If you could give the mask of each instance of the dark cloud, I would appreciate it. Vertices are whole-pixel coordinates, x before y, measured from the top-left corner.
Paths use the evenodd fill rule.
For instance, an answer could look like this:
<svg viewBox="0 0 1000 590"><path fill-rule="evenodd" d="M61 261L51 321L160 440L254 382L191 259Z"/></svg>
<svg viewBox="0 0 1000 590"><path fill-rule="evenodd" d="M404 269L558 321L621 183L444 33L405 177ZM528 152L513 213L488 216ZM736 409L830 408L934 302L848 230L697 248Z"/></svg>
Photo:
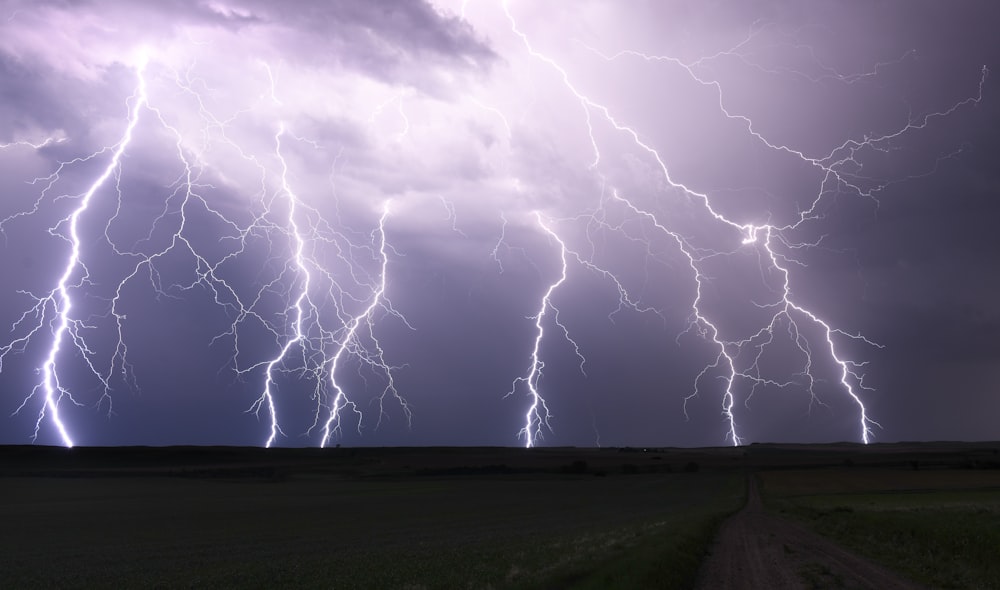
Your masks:
<svg viewBox="0 0 1000 590"><path fill-rule="evenodd" d="M14 324L36 296L49 290L67 255L67 218L120 141L138 81L135 66L146 48L149 99L122 163L81 218L82 256L90 279L72 292L91 351L103 372L114 355L118 326L109 308L117 293L137 389L112 361L114 417L81 353L64 352L64 374L84 408L62 405L87 444L260 443L269 412L246 413L262 390L264 365L289 339L298 287L304 285L287 195L293 192L314 278L310 314L337 328L281 366L273 385L287 444L315 444L314 412L332 401L301 366L326 376L322 362L371 298L381 270L379 214L391 202L385 226L388 302L374 312L336 373L366 416L359 429L349 413L340 439L349 444L515 444L530 400L524 387L511 385L529 366L540 299L559 274L559 243L538 225L535 210L569 247L567 281L551 294L539 385L554 415L545 444L725 444L722 369L703 370L719 353L704 325L691 327L696 278L677 241L694 254L703 273L700 302L732 349L767 325L785 280L762 243L743 244L744 232L712 216L701 195L735 224L792 224L819 199L807 221L772 236L794 300L848 334L864 333L884 349L834 333L838 353L864 365L870 414L883 425L875 440L995 437L1000 278L996 275L1000 83L981 69L1000 72L995 33L1000 16L990 2L727 2L513 3L518 28L567 74L529 53L498 5L466 6L467 21L427 2L91 2L10 3L0 20L0 145L0 219L38 206L38 213L6 221L0 256L0 321ZM796 310L799 332L783 317L776 320L775 342L759 356L760 369L793 387L738 382L734 412L745 440L856 440L859 408L844 391L818 325ZM3 407L12 412L33 388L47 342L41 339L5 356L0 381ZM391 396L378 420L386 376L366 363L378 349L396 367L396 384L413 409L413 428ZM28 439L40 408L38 396L2 430L4 444ZM808 394L796 332L811 340L816 399ZM679 236L675 239L613 197L616 191ZM649 311L618 310L619 286ZM98 156L67 165L59 182L38 179L105 146ZM584 366L554 320L554 310L588 362ZM648 60L634 54L602 59L624 49L677 58ZM745 369L759 349L751 343L736 356ZM60 442L46 417L38 442ZM48 137L63 140L37 150L23 144ZM854 142L893 135L854 152Z"/></svg>

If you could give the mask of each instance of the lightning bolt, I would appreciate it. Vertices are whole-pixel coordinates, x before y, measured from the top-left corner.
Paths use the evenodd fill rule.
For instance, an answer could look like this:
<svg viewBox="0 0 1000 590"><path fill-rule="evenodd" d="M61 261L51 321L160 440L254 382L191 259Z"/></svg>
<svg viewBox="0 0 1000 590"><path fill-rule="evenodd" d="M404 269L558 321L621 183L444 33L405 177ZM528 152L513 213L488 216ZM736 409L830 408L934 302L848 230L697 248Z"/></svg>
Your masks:
<svg viewBox="0 0 1000 590"><path fill-rule="evenodd" d="M20 140L7 143L0 143L0 149L5 149L19 147L26 147L35 150L41 149L50 145L62 143L66 141L66 137L47 137L38 142L34 142L26 140Z"/></svg>
<svg viewBox="0 0 1000 590"><path fill-rule="evenodd" d="M699 206L724 231L729 232L732 248L726 251L706 250L696 247L681 232L615 190L610 201L671 239L687 262L695 287L686 333L693 332L710 342L717 352L695 379L693 392L682 400L686 417L688 401L699 395L704 382L714 376L722 380L722 414L727 425L727 438L734 446L743 443L735 411L737 396L743 396L745 406L761 386L789 387L803 385L813 403L822 403L815 390L814 359L820 351L838 368L838 384L857 409L857 438L867 444L879 423L870 417L860 394L865 390L863 368L866 363L849 358L843 350L845 340L876 347L881 346L861 335L838 329L794 297L792 265L804 265L795 254L818 244L797 242L786 236L808 222L820 218L820 203L835 185L846 191L875 200L879 192L895 182L917 178L920 174L890 181L875 181L860 174L864 164L859 157L866 150L889 151L895 139L928 126L933 120L947 116L964 106L979 104L988 69L982 68L978 94L941 110L913 118L894 131L882 135L846 140L828 153L817 156L768 140L757 128L751 118L728 109L721 83L697 75L697 67L722 55L742 57L739 51L760 30L754 30L733 48L688 64L674 58L625 50L609 56L587 47L607 62L628 57L671 64L684 70L696 83L714 88L723 117L741 123L748 134L768 149L787 154L820 170L824 179L810 206L800 212L797 221L783 225L740 222L723 215L713 203L714 198L675 179L658 151L643 139L640 132L620 120L608 107L590 98L575 86L569 73L558 62L536 50L513 16L508 1L501 4L511 30L531 57L550 67L581 108L594 158L590 166L595 172L603 160L594 125L599 121L627 137L637 149L652 159L667 186ZM748 337L731 336L703 308L703 288L709 279L705 271L705 262L751 248L758 249L764 282L776 283L776 298L757 307L773 311L769 322ZM795 380L778 381L763 375L759 362L766 348L774 341L781 326L801 354L802 364ZM526 434L530 446L537 423L547 423L548 409L535 388L541 368L537 355L542 333L540 312L536 324L538 331L529 372L518 380L526 382L534 402L527 416ZM876 64L872 71L861 75L843 75L820 62L823 78L834 78L848 85L874 74L890 62ZM596 213L585 215L589 221L610 229L622 229L608 224ZM541 311L545 311L550 293L565 280L565 271L561 279L548 288ZM818 343L809 337L805 324L819 330ZM565 270L566 246L561 242ZM744 59L750 66L763 68Z"/></svg>
<svg viewBox="0 0 1000 590"><path fill-rule="evenodd" d="M395 372L400 368L389 363L374 328L380 311L412 327L386 296L389 253L395 252L384 237L390 210L386 203L368 244L356 242L298 197L286 153L293 142L322 151L320 143L294 135L281 123L273 136L273 153L257 153L230 136L229 129L252 106L229 117L218 117L202 97L206 83L193 74L193 66L178 72L160 63L161 82L194 101L203 143L190 146L173 105L157 105L147 90L148 52L143 49L135 71L137 86L130 99L125 132L114 145L59 164L51 175L31 182L43 186L32 207L0 220L0 231L20 219L41 213L46 203L75 198L75 208L48 231L70 244L56 287L39 297L13 324L14 338L0 349L0 371L9 355L24 352L49 326L52 337L40 369L40 380L14 413L22 412L34 398L43 398L31 440L36 440L44 421L51 421L65 447L75 443L59 407L66 401L81 406L61 377L68 347L72 347L101 385L101 400L111 415L113 379L121 376L131 388L136 386L126 338L128 290L133 282L146 276L157 297L177 299L201 287L218 309L231 319L228 329L214 337L208 345L232 342L231 368L240 379L262 373L261 391L247 411L265 419L269 427L264 446L272 446L285 432L279 420L279 385L286 375L311 378L315 411L306 435L322 425L322 446L340 431L345 408L356 411L359 434L362 428L360 407L349 397L338 371L350 357L380 373L386 384L372 402L379 406L375 429L389 416L387 402L395 400L410 425L412 409L396 387ZM180 173L148 233L129 247L116 238L126 202L122 165L144 109L173 142ZM216 187L203 179L209 167L202 156L214 140L228 148L259 174L258 208L243 224L230 218L205 195ZM112 288L105 313L84 318L76 315L75 301L82 294L103 300L85 262L84 237L94 199L116 196L109 202L112 213L104 222L103 239L117 257L132 261ZM75 197L53 196L67 169L110 158L87 191ZM259 254L262 243L267 251L257 285L248 290L235 273L241 259ZM273 356L247 362L246 335L262 329L272 337L276 346ZM222 230L214 252L208 253L189 235L191 224L211 220ZM88 331L98 331L107 326L115 337L107 369L97 367L98 349L88 343ZM181 255L191 262L191 280L166 282L160 264ZM276 74L267 63L261 63L267 81L260 99L279 106ZM0 147L40 149L64 139L55 135L40 142L16 141ZM401 94L390 100L407 124ZM377 276L366 271L366 254L378 263ZM275 299L285 301L275 314Z"/></svg>
<svg viewBox="0 0 1000 590"><path fill-rule="evenodd" d="M298 164L299 149L321 159L334 154L329 188L344 150L299 135L285 116L297 98L281 95L282 65L257 61L239 76L252 90L242 106L226 111L195 61L182 68L148 60L153 51L141 47L134 65L135 83L114 141L83 156L54 162L54 173L30 181L35 199L25 209L0 220L0 233L27 218L59 209L48 231L64 249L43 289L18 291L29 300L12 325L10 340L0 347L0 372L12 356L41 348L36 380L14 413L38 410L31 440L49 423L64 446L75 444L69 409L83 405L79 387L69 387L73 363L80 364L101 395L95 405L112 415L112 392L119 383L138 388L128 344L132 289L150 289L156 300L200 297L218 313L223 327L206 345L226 347L224 366L238 380L253 380L253 393L242 408L266 428L265 445L271 447L295 428L284 404L306 385L312 412L304 418L302 435L325 447L356 422L358 434L371 420L377 430L396 405L409 426L413 409L397 388L399 366L389 361L377 325L388 318L414 329L390 301L389 262L402 257L386 235L396 207L387 201L356 230L342 223L338 195L313 195L295 174L313 164ZM713 72L712 61L730 57L766 75L796 75L807 83L855 84L916 55L912 50L859 73L841 73L805 45L795 45L816 68L811 73L759 63L747 48L772 24L755 22L746 36L724 50L690 61L627 49L610 53L582 44L594 57L607 62L632 61L679 72L711 94L721 120L736 126L756 146L818 173L818 191L809 191L791 218L776 222L769 211L747 218L727 214L718 194L701 190L673 170L651 139L625 115L584 93L570 71L537 49L503 1L504 25L524 52L564 88L578 125L585 127L593 156L587 171L603 185L595 205L571 212L534 211L532 221L559 253L560 269L533 305L533 342L525 371L512 382L507 397L525 391L529 403L517 437L532 448L552 429L552 411L542 392L543 345L557 327L574 350L585 377L585 359L553 300L566 287L572 265L603 278L619 299L608 320L625 310L665 315L625 278L627 272L600 259L596 232L608 232L646 247L646 280L659 255L651 244L664 242L684 262L670 272L693 287L683 307L687 322L675 339L698 338L710 352L680 404L685 417L695 397L718 394L726 439L738 446L748 438L739 418L758 391L777 388L805 392L811 408L826 404L817 385L833 371L835 386L857 414L857 438L868 444L879 425L866 409L865 361L854 357L855 350L881 346L857 332L840 328L799 293L806 253L822 245L799 237L824 215L830 200L844 194L878 203L887 187L934 173L940 163L962 151L945 154L920 171L879 179L864 169L868 155L898 150L898 141L981 101L989 69L982 67L977 93L941 109L909 117L889 130L835 142L832 149L810 150L772 139L754 119L738 110ZM705 248L683 218L674 218L606 179L605 133L614 134L650 165L671 194L711 225L716 245ZM752 264L768 294L755 303L763 320L737 330L711 307L712 264L739 256ZM173 144L166 152L175 175L162 183L166 195L136 239L128 225L130 157L139 159L144 144L133 136ZM369 113L369 131L401 153L425 127L418 119L428 112L417 89L393 87ZM499 118L507 150L515 150L519 119L471 95L462 104ZM48 137L31 132L0 144L0 150L42 150L67 141L60 131ZM791 344L792 375L774 378L763 359L779 340ZM507 243L508 219L522 213L505 211L491 258L504 273L503 256L515 250L531 263L532 255ZM231 184L245 201L236 212L213 199L217 183ZM440 195L452 232L462 237L454 203ZM248 120L266 131L259 145L240 126ZM337 213L328 221L308 198L323 198ZM369 378L378 383L366 409L359 390L370 390ZM76 174L87 176L74 190L59 192ZM229 158L242 167L230 177L221 162ZM197 228L208 224L217 232L207 241ZM347 373L352 367L365 386L357 389ZM107 254L111 270L90 262ZM256 276L246 277L246 264L253 264Z"/></svg>
<svg viewBox="0 0 1000 590"><path fill-rule="evenodd" d="M275 371L293 348L299 345L305 338L303 323L307 312L314 309L308 297L311 280L311 275L304 261L305 242L296 221L297 197L288 182L288 164L281 154L281 137L284 132L283 127L275 137L276 154L281 164L281 176L282 192L287 196L288 206L288 223L294 242L294 265L303 279L300 290L291 307L294 318L292 322L292 337L286 341L279 354L266 363L264 390L249 410L257 412L266 405L271 420L269 436L265 443L265 447L270 447L278 434L283 434L278 423L274 399ZM305 309L308 304L309 310Z"/></svg>
<svg viewBox="0 0 1000 590"><path fill-rule="evenodd" d="M565 242L546 224L540 212L535 212L537 223L547 235L559 245L560 259L560 270L558 278L547 287L540 301L538 311L530 319L534 319L535 335L528 368L525 375L517 377L506 397L514 394L521 383L527 387L530 404L525 414L525 424L518 433L518 438L524 436L526 448L533 447L541 436L543 427L551 429L550 420L551 416L548 406L538 387L545 364L541 359L540 350L545 334L545 317L551 309L554 323L562 329L565 336L573 345L579 354L579 348L570 337L567 329L559 320L559 311L552 302L552 295L567 279L567 251Z"/></svg>
<svg viewBox="0 0 1000 590"><path fill-rule="evenodd" d="M525 422L517 437L524 437L526 447L534 447L546 429L552 431L551 421L552 415L545 399L541 394L539 386L545 364L541 358L540 350L545 338L545 317L551 311L553 324L560 329L565 340L572 346L579 363L578 368L583 376L587 376L585 368L586 360L577 341L571 337L569 329L560 319L560 310L552 302L553 293L568 279L568 266L571 259L587 270L611 282L619 294L619 306L608 314L608 319L613 322L615 314L627 308L640 313L651 312L659 314L657 310L640 304L614 274L601 267L568 246L566 242L552 227L552 220L546 220L540 211L535 211L534 215L537 224L551 240L558 244L560 259L560 270L557 279L549 285L539 301L538 312L528 318L534 320L535 336L529 358L529 365L524 374L516 378L505 398L515 394L520 384L526 387L530 403L525 415ZM501 217L504 221L500 241L490 255L500 264L497 249L503 243L507 217ZM596 415L594 426L596 434Z"/></svg>
<svg viewBox="0 0 1000 590"><path fill-rule="evenodd" d="M22 350L47 322L52 326L52 341L40 370L41 380L15 411L19 413L39 392L44 399L35 424L32 440L36 440L47 411L64 445L71 448L74 443L59 412L59 406L64 399L79 405L70 392L61 382L59 374L59 361L65 340L69 340L84 359L91 371L104 385L106 390L110 387L107 377L97 370L91 360L93 354L81 332L87 327L86 323L72 316L73 302L72 290L82 287L89 279L89 271L81 261L80 219L88 210L95 195L118 168L138 122L140 110L147 102L145 79L142 74L146 64L142 62L137 69L139 82L136 94L130 99L131 105L128 123L121 138L113 149L110 160L102 172L82 195L75 209L49 229L50 233L66 240L71 247L63 271L52 290L41 296L35 296L35 305L21 316L13 326L18 330L32 318L36 322L29 326L27 334L0 348L0 370L3 358L13 351ZM65 233L59 232L65 227Z"/></svg>
<svg viewBox="0 0 1000 590"><path fill-rule="evenodd" d="M352 352L364 361L382 371L387 382L379 398L379 416L376 429L385 415L384 402L391 397L399 403L409 425L412 420L412 413L409 405L396 388L394 376L395 367L386 362L382 346L373 331L373 315L379 308L398 318L412 330L412 327L385 296L389 246L386 241L385 224L390 214L391 204L387 201L383 207L375 237L381 262L378 282L368 305L361 313L351 318L340 344L329 361L329 380L334 393L328 417L323 426L321 446L328 444L333 437L342 432L341 426L342 412L349 407L357 416L360 433L363 415L356 403L350 400L341 384L337 381L337 371L345 354ZM372 353L368 355L360 345L359 338L363 335L373 343Z"/></svg>

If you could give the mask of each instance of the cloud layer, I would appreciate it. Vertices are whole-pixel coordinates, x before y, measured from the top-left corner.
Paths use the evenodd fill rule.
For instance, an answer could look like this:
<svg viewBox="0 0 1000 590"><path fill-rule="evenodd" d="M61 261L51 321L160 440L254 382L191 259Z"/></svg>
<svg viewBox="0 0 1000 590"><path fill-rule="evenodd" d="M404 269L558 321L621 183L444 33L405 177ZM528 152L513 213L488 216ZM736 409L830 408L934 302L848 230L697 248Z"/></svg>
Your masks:
<svg viewBox="0 0 1000 590"><path fill-rule="evenodd" d="M707 3L639 3L625 10L604 2L439 5L360 1L296 3L294 10L271 2L14 2L0 16L0 216L5 234L1 322L15 326L0 369L4 408L19 410L2 442L24 442L39 422L39 442L58 442L35 384L58 307L31 307L55 286L70 244L67 218L110 159L139 96L148 97L122 161L81 219L81 265L70 273L79 342L60 356L61 380L81 405L60 404L84 444L261 443L274 413L286 435L277 444L314 444L341 386L352 397L336 440L354 444L518 444L532 392L515 379L529 371L540 299L560 276L560 238L566 246L567 274L547 308L539 388L552 414L544 444L725 444L731 426L723 410L731 404L743 440L857 440L860 410L840 383L838 358L850 359L866 381L851 381L880 425L875 439L996 437L990 422L997 335L994 204L997 113L990 25L999 21L989 4L885 3L872 7L756 1L735 10ZM274 411L246 412L265 388L267 364L294 338L297 296L309 286L310 343L276 365ZM826 354L823 328L801 312L772 321L783 296L836 326L837 357ZM722 350L742 371L727 402ZM330 384L331 359L343 348L338 387ZM384 239L386 298L378 301ZM356 335L351 323L375 301ZM961 393L945 389L949 376L961 384ZM861 333L885 349L848 337Z"/></svg>

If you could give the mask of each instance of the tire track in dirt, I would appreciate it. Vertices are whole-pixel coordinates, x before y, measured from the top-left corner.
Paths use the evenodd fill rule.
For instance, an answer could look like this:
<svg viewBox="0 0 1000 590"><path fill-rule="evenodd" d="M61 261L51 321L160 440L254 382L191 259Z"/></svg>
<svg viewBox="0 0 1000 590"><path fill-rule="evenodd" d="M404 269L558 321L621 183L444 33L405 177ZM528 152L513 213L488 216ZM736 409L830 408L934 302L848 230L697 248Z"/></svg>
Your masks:
<svg viewBox="0 0 1000 590"><path fill-rule="evenodd" d="M710 554L702 564L697 587L702 590L770 590L827 588L887 590L917 590L923 587L901 578L893 572L851 552L831 541L795 523L764 511L755 476L749 475L747 503L743 509L725 522L712 545Z"/></svg>

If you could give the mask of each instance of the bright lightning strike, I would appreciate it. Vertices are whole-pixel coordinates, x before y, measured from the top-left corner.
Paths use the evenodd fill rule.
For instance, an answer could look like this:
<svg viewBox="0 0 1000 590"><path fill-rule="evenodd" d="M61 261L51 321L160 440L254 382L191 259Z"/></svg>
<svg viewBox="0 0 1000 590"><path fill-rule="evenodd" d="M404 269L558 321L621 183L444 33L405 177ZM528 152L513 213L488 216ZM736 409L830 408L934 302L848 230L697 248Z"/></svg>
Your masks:
<svg viewBox="0 0 1000 590"><path fill-rule="evenodd" d="M22 350L47 323L52 327L52 340L41 369L41 381L14 412L19 412L39 393L44 399L35 424L32 440L36 440L47 411L65 446L70 447L74 444L66 425L60 416L59 407L63 399L78 404L60 378L60 359L64 343L69 340L86 362L90 370L105 385L105 392L109 387L108 376L101 374L91 361L92 352L82 334L87 323L72 316L73 300L72 291L81 287L89 281L89 272L81 260L80 220L87 212L95 195L118 168L139 119L139 113L147 101L145 80L141 66L137 72L139 82L136 95L132 97L128 123L121 138L113 150L109 163L80 198L78 204L69 216L61 220L48 231L54 235L58 235L69 243L70 251L63 271L52 290L41 296L35 296L36 304L23 314L13 327L16 330L26 328L28 333L0 349L0 370L3 358L13 351Z"/></svg>
<svg viewBox="0 0 1000 590"><path fill-rule="evenodd" d="M380 308L403 321L408 327L413 328L393 306L385 296L389 247L385 235L385 225L390 213L390 202L385 202L379 221L376 238L381 264L376 286L369 303L362 312L346 322L346 330L339 345L329 361L329 378L334 394L330 406L328 418L323 424L321 446L325 446L336 435L341 432L342 413L347 407L357 414L359 432L361 427L362 413L355 402L350 400L337 378L337 371L345 354L352 352L374 367L381 370L386 379L386 385L378 398L379 412L376 427L380 424L385 414L384 402L391 398L398 402L409 424L412 420L412 413L408 403L398 392L393 375L395 368L386 362L382 346L373 331L373 314ZM370 353L360 346L361 331L374 344Z"/></svg>
<svg viewBox="0 0 1000 590"><path fill-rule="evenodd" d="M641 327L613 362L644 364L620 389L662 387L684 372L675 418L693 420L707 405L721 417L717 438L738 445L756 438L751 404L780 391L805 412L845 411L852 438L870 443L877 429L866 355L880 347L813 293L809 266L849 235L827 229L877 211L885 197L966 160L974 141L931 153L945 121L980 115L989 70L977 70L979 91L956 100L956 86L913 102L917 111L905 113L913 92L895 84L929 62L922 47L868 59L864 40L843 55L812 32L761 20L702 57L662 55L640 34L624 48L616 45L641 9L610 18L600 6L581 7L571 18L584 38L559 48L531 19L553 15L552 6L454 2L454 14L424 2L401 3L386 26L385 11L363 2L338 14L338 30L316 33L266 3L237 8L208 3L196 14L179 5L119 11L98 0L94 7L45 2L0 21L0 70L11 75L0 106L17 114L2 131L3 169L34 180L7 182L1 226L9 331L0 347L0 371L35 370L25 385L13 377L16 409L33 440L85 445L107 434L84 429L83 407L116 416L132 403L120 391L138 391L148 369L193 377L161 380L154 393L173 387L183 418L197 414L214 440L227 440L237 423L262 444L334 444L398 418L409 428L415 407L403 395L412 376L434 395L473 391L448 348L406 352L386 323L412 329L389 295L438 314L426 333L472 352L487 340L498 349L481 352L483 366L518 358L489 389L517 402L517 440L532 448L560 430L562 395L552 342L573 346L583 378L612 379L572 314L594 303L610 327ZM512 320L531 332L531 339L489 324L507 307L483 308L505 299L524 307ZM645 359L661 337L679 362L663 362L674 374L655 381ZM830 121L851 122L842 129L793 125L826 114L828 88L850 98L829 109ZM607 408L628 411L621 396L589 408L595 436ZM514 285L523 263L539 273L535 288ZM481 264L490 265L496 293L483 294ZM152 14L172 21L160 31L141 28ZM657 47L683 42L655 26ZM232 418L207 415L224 403L232 405ZM707 44L729 31L710 23ZM602 292L587 298L587 279L596 279ZM432 420L467 422L432 409ZM595 16L608 18L608 27L590 27ZM451 301L452 287L469 294ZM15 251L28 240L35 252Z"/></svg>
<svg viewBox="0 0 1000 590"><path fill-rule="evenodd" d="M545 364L541 357L541 347L545 338L546 316L551 313L553 325L559 328L565 340L572 346L579 363L578 367L581 374L586 377L586 360L577 341L571 336L568 328L560 319L560 311L552 301L553 295L567 280L569 259L573 259L582 267L611 282L618 292L618 307L609 314L608 319L613 320L615 314L627 308L640 313L657 311L643 306L630 295L627 289L614 274L595 264L577 252L569 248L566 243L551 226L551 221L545 219L537 210L534 214L537 224L551 240L558 244L560 267L558 278L547 287L540 300L537 312L528 319L534 320L535 336L529 358L529 365L524 374L513 381L511 389L505 397L513 395L521 384L526 387L530 403L525 415L525 422L517 437L524 437L526 447L535 446L546 430L552 429L549 407L539 388ZM499 263L497 250L503 243L503 233L491 256Z"/></svg>
<svg viewBox="0 0 1000 590"><path fill-rule="evenodd" d="M528 368L526 374L515 379L508 396L513 395L521 383L527 388L530 404L525 414L525 423L517 437L524 437L526 447L533 447L542 435L543 428L552 428L549 421L551 416L547 403L539 390L539 384L545 364L541 358L540 350L545 336L545 317L550 311L554 317L553 322L562 329L566 337L576 348L579 355L579 349L574 341L570 338L566 327L559 322L559 312L552 302L552 294L567 280L567 252L565 244L554 231L547 226L540 213L536 212L537 224L559 245L560 259L560 269L558 278L547 287L540 301L538 310L534 316L535 335Z"/></svg>
<svg viewBox="0 0 1000 590"><path fill-rule="evenodd" d="M367 245L327 222L315 208L303 202L295 188L288 153L296 142L320 153L322 145L291 134L282 123L273 138L271 153L259 152L230 136L233 119L216 116L208 103L203 80L158 64L169 76L157 78L169 91L194 101L204 138L214 137L260 175L259 208L242 224L209 201L205 194L216 188L204 179L209 172L203 158L209 144L190 146L180 125L185 123L174 104L160 103L150 97L147 79L148 49L138 52L136 90L128 102L130 112L120 140L88 156L61 163L52 175L32 182L44 187L31 209L10 215L0 223L0 228L42 213L45 205L68 197L52 197L69 170L108 157L108 162L83 194L75 197L76 207L49 230L70 244L62 270L52 290L34 298L35 303L13 324L14 338L0 349L0 371L10 355L27 351L29 345L51 334L39 382L16 410L21 413L35 398L42 398L32 438L36 440L45 421L52 424L65 447L75 444L71 429L61 410L66 401L82 407L64 378L71 348L101 385L101 399L111 413L112 380L120 377L133 386L127 341L129 292L144 275L157 296L173 300L198 289L207 292L215 306L230 318L229 327L207 344L233 343L232 368L241 379L261 372L262 388L248 411L267 420L266 447L287 433L279 417L281 406L296 388L282 386L291 377L312 379L313 420L304 435L321 426L323 446L342 431L343 412L350 408L356 415L358 433L362 431L362 411L349 396L340 371L350 357L379 374L386 384L372 401L379 407L376 428L389 416L388 402L397 402L408 425L413 418L410 406L398 390L394 376L398 367L389 363L374 327L381 311L411 327L385 296L390 248L384 233L390 210L386 203ZM147 235L128 247L120 244L121 220L128 196L123 184L123 161L136 133L144 109L149 114L147 127L158 128L174 142L180 173ZM96 233L129 268L114 285L111 296L102 296L86 261L84 246L96 237L89 229L104 224L103 234ZM258 285L249 287L233 273L253 253L263 252L265 256ZM89 343L108 317L114 340L107 369L99 369L100 347ZM263 330L278 345L274 356L247 361L257 344L246 335ZM191 278L165 282L167 259L186 258L191 264ZM76 315L75 303L81 296L108 300L108 308L94 316ZM212 222L223 230L217 246L206 245L190 226ZM279 106L274 72L264 63L268 83L262 97ZM55 136L40 142L13 142L2 147L39 149L64 140ZM96 198L114 213L103 221L89 219ZM369 256L377 264L378 272L367 271ZM285 301L277 314L272 310L276 299Z"/></svg>
<svg viewBox="0 0 1000 590"><path fill-rule="evenodd" d="M721 116L741 123L749 135L767 148L795 158L822 171L825 178L810 207L800 213L797 222L784 226L739 221L722 214L709 193L701 192L675 179L660 153L635 128L624 123L612 110L577 89L568 71L551 58L536 50L513 16L508 1L502 5L511 30L531 56L549 67L580 106L593 157L592 170L601 165L602 153L595 126L600 122L628 138L637 149L651 158L668 186L699 205L724 232L731 232L731 251L699 250L682 231L615 191L613 201L622 205L628 213L669 237L686 260L695 285L688 330L708 340L717 351L714 359L696 376L693 393L684 398L684 412L711 377L722 380L722 412L727 425L727 437L735 446L743 443L737 418L737 398L741 396L746 406L758 388L804 386L812 403L823 403L816 394L815 356L822 353L838 368L838 384L857 408L857 431L859 440L868 444L878 423L870 417L859 392L867 389L862 371L865 363L848 358L842 348L845 340L880 346L864 337L836 328L794 297L792 265L802 265L795 252L816 244L798 243L785 236L819 216L819 205L834 185L862 197L873 198L891 182L874 182L861 175L858 154L865 150L888 150L896 137L925 128L932 120L950 115L960 107L980 103L987 70L983 68L978 95L959 102L942 111L927 114L881 136L846 141L825 155L812 157L802 151L767 140L750 117L732 112L727 106L721 83L699 76L695 68L722 55L739 56L739 50L753 35L732 49L690 64L675 59L627 50L608 56L588 47L606 61L635 57L651 62L665 62L681 69L696 83L715 89ZM705 269L706 262L733 254L742 247L759 249L760 275L770 282L776 298L757 307L773 311L770 321L750 336L731 335L703 306L703 290L709 279ZM803 359L797 380L775 380L762 373L760 361L765 349L775 341L782 326ZM540 312L536 323L538 332L529 373L518 380L527 383L533 400L524 430L530 447L539 422L548 425L548 409L535 386L541 366L537 356L542 333ZM854 83L859 77L837 75L824 65L827 74L846 84ZM565 274L543 297L542 312L546 307L551 291L565 280ZM820 332L818 342L808 335L805 324ZM587 218L615 230L592 215ZM561 242L565 269L566 246Z"/></svg>
<svg viewBox="0 0 1000 590"><path fill-rule="evenodd" d="M297 198L288 183L288 164L281 155L281 138L284 128L275 137L276 152L281 163L281 175L282 191L288 198L288 224L294 243L293 257L295 266L301 276L301 285L292 305L292 337L285 342L279 354L266 364L264 391L251 407L251 411L257 412L266 406L270 420L270 434L264 445L270 448L278 434L283 434L278 423L277 414L274 400L275 372L277 368L294 347L298 346L305 338L303 322L307 311L306 306L312 303L308 300L311 278L309 270L304 261L305 242L296 221L296 212Z"/></svg>

